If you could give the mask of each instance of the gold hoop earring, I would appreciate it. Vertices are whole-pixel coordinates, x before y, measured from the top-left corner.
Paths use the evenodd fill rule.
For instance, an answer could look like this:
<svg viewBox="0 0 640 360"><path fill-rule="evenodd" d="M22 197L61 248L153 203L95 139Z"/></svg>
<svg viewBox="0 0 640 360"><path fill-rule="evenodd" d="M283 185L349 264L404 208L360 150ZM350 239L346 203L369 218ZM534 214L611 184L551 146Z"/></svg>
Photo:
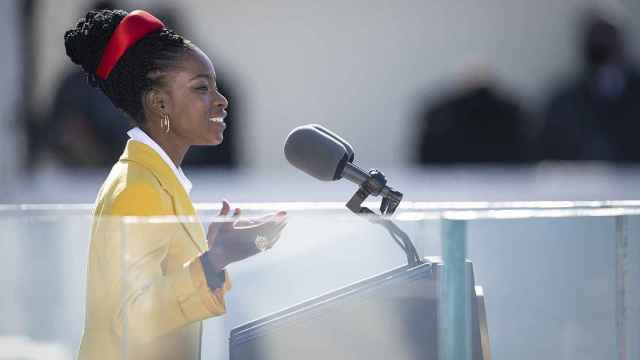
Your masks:
<svg viewBox="0 0 640 360"><path fill-rule="evenodd" d="M163 116L161 120L161 128L166 132L164 133L169 133L170 131L170 120L169 116L165 113L163 113Z"/></svg>

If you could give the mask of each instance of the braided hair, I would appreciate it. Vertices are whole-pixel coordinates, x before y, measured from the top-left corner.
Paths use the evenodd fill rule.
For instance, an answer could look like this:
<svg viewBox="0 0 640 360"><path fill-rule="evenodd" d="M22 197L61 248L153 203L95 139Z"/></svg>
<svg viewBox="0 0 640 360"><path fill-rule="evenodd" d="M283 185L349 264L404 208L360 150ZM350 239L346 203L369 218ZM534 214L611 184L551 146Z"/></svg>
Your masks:
<svg viewBox="0 0 640 360"><path fill-rule="evenodd" d="M73 62L81 66L87 74L89 85L100 88L116 107L122 110L137 123L141 125L144 121L144 114L142 100L144 93L153 88L162 88L166 83L165 72L174 67L185 53L192 46L190 42L170 29L157 30L148 34L129 48L119 60L105 81L96 75L97 68L100 63L104 50L111 36L118 25L128 13L122 10L94 10L88 12L85 17L80 19L74 29L66 31L64 36L66 53Z"/></svg>

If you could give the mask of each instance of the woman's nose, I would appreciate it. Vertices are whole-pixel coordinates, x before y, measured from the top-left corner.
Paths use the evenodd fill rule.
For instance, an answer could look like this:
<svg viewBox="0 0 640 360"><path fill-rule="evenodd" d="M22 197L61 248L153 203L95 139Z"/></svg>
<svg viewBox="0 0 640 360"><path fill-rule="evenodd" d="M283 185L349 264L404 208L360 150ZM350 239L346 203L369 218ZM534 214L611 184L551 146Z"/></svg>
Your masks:
<svg viewBox="0 0 640 360"><path fill-rule="evenodd" d="M216 95L214 98L214 106L216 107L220 107L223 109L227 109L229 103L226 97L219 92L216 91Z"/></svg>

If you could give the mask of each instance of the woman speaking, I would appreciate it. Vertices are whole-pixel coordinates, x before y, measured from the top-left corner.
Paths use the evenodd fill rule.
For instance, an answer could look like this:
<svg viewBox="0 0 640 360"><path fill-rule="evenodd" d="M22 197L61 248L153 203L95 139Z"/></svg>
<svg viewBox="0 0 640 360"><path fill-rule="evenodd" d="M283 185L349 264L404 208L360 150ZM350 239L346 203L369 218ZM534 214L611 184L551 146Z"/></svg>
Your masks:
<svg viewBox="0 0 640 360"><path fill-rule="evenodd" d="M224 121L228 100L217 91L215 71L210 59L195 45L164 26L163 22L146 11L92 10L64 35L67 55L87 73L90 84L101 89L114 105L128 115L134 126L128 133L130 138L120 159L113 167L97 196L88 262L85 330L79 352L79 359L199 359L203 319L225 313L224 294L231 286L224 268L231 263L259 253L258 243L274 244L286 223L286 213L280 212L252 220L234 219L240 215L240 209L233 210L233 222L211 224L206 234L201 223L194 220L196 213L189 196L191 185L179 166L191 145L218 145L223 141ZM175 216L177 220L125 226L119 220L123 216ZM229 216L229 203L224 200L220 216Z"/></svg>

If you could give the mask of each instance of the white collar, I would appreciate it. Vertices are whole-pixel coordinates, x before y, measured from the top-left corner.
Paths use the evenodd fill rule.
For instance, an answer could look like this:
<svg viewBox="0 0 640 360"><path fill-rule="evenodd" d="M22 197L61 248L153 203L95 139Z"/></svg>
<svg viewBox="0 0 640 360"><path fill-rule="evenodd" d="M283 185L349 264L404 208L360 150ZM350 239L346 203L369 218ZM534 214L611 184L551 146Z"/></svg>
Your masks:
<svg viewBox="0 0 640 360"><path fill-rule="evenodd" d="M150 147L158 153L158 154L173 171L175 175L182 185L187 194L189 194L192 188L192 184L190 180L185 175L181 168L176 167L173 162L162 148L150 137L141 129L139 127L135 127L130 130L127 133L130 138L130 141L137 141L142 143Z"/></svg>

